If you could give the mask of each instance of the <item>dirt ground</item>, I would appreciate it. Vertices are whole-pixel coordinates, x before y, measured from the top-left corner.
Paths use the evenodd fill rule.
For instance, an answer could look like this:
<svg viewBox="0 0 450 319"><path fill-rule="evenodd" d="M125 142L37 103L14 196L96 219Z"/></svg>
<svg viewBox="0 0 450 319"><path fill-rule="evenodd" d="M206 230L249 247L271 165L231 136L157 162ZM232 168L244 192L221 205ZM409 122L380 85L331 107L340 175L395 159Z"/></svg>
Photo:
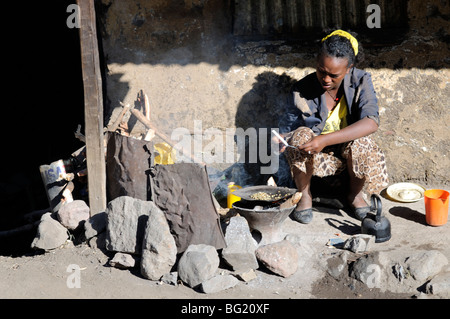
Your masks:
<svg viewBox="0 0 450 319"><path fill-rule="evenodd" d="M339 281L326 274L327 260L342 250L326 245L331 238L346 238L360 232L360 222L343 210L317 205L317 211L311 224L306 225L300 224L288 218L283 225L283 231L287 234L295 234L301 236L303 256L299 259L299 270L289 278L282 278L261 267L256 272L257 278L247 283L241 282L234 287L217 293L205 294L185 286L181 283L175 286L145 279L140 275L139 267L122 271L107 264L114 254L92 248L85 244L75 245L71 242L58 249L44 253L40 252L29 253L19 257L0 256L0 280L3 289L0 289L0 298L7 299L24 298L51 299L55 298L110 299L232 299L236 300L249 299L378 299L430 297L419 292L411 294L397 294L368 288L363 284L344 275ZM375 244L372 250L387 251L411 251L423 249L438 249L450 259L450 249L448 242L450 231L450 223L437 227L428 226L425 221L425 212L423 200L413 203L403 203L395 202L382 197L383 211L392 224L392 238L387 242ZM77 265L80 270L80 288L69 288L73 272L70 265ZM219 273L231 272L224 266L219 266ZM426 188L439 188L435 185ZM355 255L349 259L359 257Z"/></svg>

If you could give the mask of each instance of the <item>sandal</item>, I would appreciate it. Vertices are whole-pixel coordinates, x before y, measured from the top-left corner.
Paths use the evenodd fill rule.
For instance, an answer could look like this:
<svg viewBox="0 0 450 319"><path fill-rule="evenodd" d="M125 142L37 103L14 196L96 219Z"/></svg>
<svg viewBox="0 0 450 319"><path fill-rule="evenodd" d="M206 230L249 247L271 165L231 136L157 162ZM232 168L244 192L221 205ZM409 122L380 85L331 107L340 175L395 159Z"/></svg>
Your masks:
<svg viewBox="0 0 450 319"><path fill-rule="evenodd" d="M301 223L306 224L310 223L312 221L313 215L313 209L311 208L307 208L309 209L306 209L298 211L297 210L293 212L293 219Z"/></svg>

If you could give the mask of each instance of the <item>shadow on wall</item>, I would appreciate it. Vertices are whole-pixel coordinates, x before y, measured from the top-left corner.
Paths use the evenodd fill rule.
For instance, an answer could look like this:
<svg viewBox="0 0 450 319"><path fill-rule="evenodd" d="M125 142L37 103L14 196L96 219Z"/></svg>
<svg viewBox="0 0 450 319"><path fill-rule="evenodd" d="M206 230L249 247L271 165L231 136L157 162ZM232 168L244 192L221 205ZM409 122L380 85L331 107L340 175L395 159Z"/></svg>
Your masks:
<svg viewBox="0 0 450 319"><path fill-rule="evenodd" d="M278 186L290 186L291 182L289 169L284 154L277 156L277 158L269 157L273 152L271 142L272 135L271 130L279 127L279 121L284 109L289 105L291 97L291 89L293 85L297 80L292 78L286 74L279 75L272 72L264 72L256 76L256 81L253 85L252 89L243 96L238 106L235 118L235 127L249 133L250 136L246 136L244 147L239 149L239 154L240 158L245 158L244 168L250 177L254 185L266 184L268 179L273 176ZM264 173L264 166L268 169L269 165L273 167L273 173ZM251 136L251 132L255 132L255 136ZM236 135L235 140L240 137Z"/></svg>

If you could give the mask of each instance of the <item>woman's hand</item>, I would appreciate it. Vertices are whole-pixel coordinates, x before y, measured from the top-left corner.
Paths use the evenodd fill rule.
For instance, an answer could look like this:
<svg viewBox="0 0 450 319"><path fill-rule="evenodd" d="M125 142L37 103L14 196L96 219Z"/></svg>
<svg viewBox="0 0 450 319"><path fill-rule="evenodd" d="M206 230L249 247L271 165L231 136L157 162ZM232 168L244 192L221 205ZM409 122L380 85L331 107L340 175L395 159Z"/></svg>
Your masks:
<svg viewBox="0 0 450 319"><path fill-rule="evenodd" d="M369 118L364 118L340 130L328 134L315 136L312 140L298 147L299 149L304 151L309 154L316 154L322 151L326 146L344 143L369 135L375 132L378 128L377 123L373 120Z"/></svg>
<svg viewBox="0 0 450 319"><path fill-rule="evenodd" d="M322 151L327 145L325 135L318 135L320 136L315 136L308 142L300 146L297 148L309 154L316 154Z"/></svg>

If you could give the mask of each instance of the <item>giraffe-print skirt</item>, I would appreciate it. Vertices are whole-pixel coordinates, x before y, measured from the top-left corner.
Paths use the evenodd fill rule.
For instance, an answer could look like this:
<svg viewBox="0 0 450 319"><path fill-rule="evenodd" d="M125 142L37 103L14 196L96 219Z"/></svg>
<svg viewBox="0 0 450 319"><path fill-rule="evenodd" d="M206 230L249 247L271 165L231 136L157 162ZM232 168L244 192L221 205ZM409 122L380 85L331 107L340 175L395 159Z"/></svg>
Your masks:
<svg viewBox="0 0 450 319"><path fill-rule="evenodd" d="M285 152L292 174L295 167L306 174L307 166L311 168L314 176L322 177L340 174L347 168L347 160L352 159L352 169L356 177L361 179L365 177L365 184L363 190L366 194L379 194L384 188L388 186L388 177L384 153L377 145L369 135L346 143L329 146L324 148L320 153L311 155L297 149L287 148ZM289 144L293 146L299 146L309 141L315 136L312 130L306 127L300 127L293 132L289 140Z"/></svg>

